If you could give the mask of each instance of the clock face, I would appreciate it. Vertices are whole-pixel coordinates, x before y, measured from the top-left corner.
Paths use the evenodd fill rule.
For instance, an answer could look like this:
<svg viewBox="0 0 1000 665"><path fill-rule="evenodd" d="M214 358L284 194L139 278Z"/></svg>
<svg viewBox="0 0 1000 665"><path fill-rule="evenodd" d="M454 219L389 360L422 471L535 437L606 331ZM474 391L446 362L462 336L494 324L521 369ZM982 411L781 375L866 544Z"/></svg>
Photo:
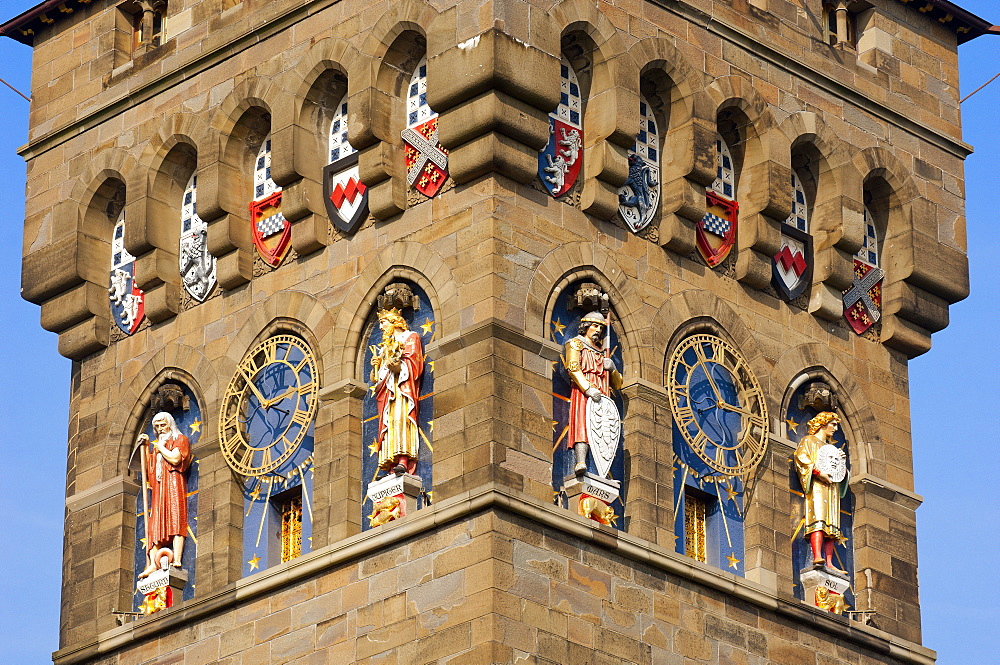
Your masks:
<svg viewBox="0 0 1000 665"><path fill-rule="evenodd" d="M273 472L290 460L302 444L316 413L318 385L315 360L311 350L300 338L290 335L277 335L266 340L250 351L240 364L226 392L220 416L219 436L222 453L232 469L243 476L260 476Z"/></svg>
<svg viewBox="0 0 1000 665"><path fill-rule="evenodd" d="M671 356L667 373L670 403L677 427L689 450L702 462L715 471L727 475L746 475L754 469L765 454L768 434L768 417L763 391L742 355L723 339L707 334L697 334L683 340Z"/></svg>

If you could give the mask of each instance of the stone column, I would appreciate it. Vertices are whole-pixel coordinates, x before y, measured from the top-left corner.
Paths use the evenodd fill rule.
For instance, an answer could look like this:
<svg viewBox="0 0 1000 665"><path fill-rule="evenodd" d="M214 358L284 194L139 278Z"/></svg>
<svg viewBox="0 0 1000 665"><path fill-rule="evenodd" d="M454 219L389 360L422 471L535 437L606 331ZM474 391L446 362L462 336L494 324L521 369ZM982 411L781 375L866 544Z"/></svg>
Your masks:
<svg viewBox="0 0 1000 665"><path fill-rule="evenodd" d="M321 403L315 427L314 454L314 481L313 534L312 549L317 549L361 532L362 470L362 455L365 443L362 438L363 401L367 391L366 385L354 379L346 379L323 391L320 396Z"/></svg>

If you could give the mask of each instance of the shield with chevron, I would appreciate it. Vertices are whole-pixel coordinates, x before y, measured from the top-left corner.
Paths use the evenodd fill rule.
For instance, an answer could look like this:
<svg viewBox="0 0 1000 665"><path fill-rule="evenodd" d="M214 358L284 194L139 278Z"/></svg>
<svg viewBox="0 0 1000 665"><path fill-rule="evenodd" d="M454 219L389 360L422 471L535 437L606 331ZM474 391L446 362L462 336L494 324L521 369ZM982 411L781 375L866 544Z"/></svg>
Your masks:
<svg viewBox="0 0 1000 665"><path fill-rule="evenodd" d="M856 334L861 335L868 331L881 317L882 284L885 273L879 268L855 258L854 263L854 277L852 286L844 292L843 297L845 319Z"/></svg>
<svg viewBox="0 0 1000 665"><path fill-rule="evenodd" d="M366 186L359 179L358 153L354 152L325 167L323 171L324 195L327 212L334 226L344 233L353 234L368 216L368 194Z"/></svg>
<svg viewBox="0 0 1000 665"><path fill-rule="evenodd" d="M812 280L812 236L784 223L781 230L781 248L778 253L774 255L772 266L772 284L782 298L789 301L798 297L807 290Z"/></svg>

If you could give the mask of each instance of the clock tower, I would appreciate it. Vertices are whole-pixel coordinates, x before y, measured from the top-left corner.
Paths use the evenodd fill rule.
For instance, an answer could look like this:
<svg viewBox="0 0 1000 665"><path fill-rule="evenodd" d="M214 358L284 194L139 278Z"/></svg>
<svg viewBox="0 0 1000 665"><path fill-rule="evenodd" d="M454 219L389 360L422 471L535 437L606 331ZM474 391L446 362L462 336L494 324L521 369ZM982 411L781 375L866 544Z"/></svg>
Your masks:
<svg viewBox="0 0 1000 665"><path fill-rule="evenodd" d="M73 363L61 621L55 665L157 663L737 663L933 663L921 637L907 371L969 289L961 189L964 157L956 79L958 44L997 29L950 2L780 0L704 1L352 0L68 0L44 2L0 26L0 33L35 49L21 289Z"/></svg>

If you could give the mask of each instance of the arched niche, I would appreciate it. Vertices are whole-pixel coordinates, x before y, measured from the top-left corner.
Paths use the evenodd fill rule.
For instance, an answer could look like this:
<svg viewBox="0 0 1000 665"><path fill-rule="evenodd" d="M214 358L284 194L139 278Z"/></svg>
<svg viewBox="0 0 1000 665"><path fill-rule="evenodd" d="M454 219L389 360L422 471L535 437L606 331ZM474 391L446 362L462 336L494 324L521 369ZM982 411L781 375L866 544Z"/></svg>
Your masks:
<svg viewBox="0 0 1000 665"><path fill-rule="evenodd" d="M625 446L625 399L612 374L622 374L625 363L627 341L615 305L608 282L588 277L582 271L564 276L551 293L547 310L547 339L562 347L563 351L552 372L552 489L563 507L624 531L628 494L629 454ZM592 387L604 385L599 390L611 399L624 426L618 430L616 440L608 439L599 444L603 437L594 435L585 417L589 398L570 376L578 371ZM612 498L606 495L600 501L610 507L616 517L596 515L585 506L586 492L581 495L580 482L588 483L582 478L607 479L617 496ZM586 339L589 324L584 317L603 319L611 324L600 341ZM595 349L611 360L615 369L610 373L586 359L594 359ZM590 449L585 457L576 455L576 448L586 442ZM587 466L584 478L574 469L581 461ZM578 362L571 359L576 355L582 356Z"/></svg>
<svg viewBox="0 0 1000 665"><path fill-rule="evenodd" d="M431 297L416 281L397 278L380 290L364 319L357 364L369 389L362 400L361 473L361 495L360 518L363 531L376 526L377 496L373 486L395 477L399 454L406 454L407 477L419 479L419 489L414 488L406 493L410 509L420 509L430 504L434 483L433 465L434 461L433 435L434 407L434 362L426 356L425 349L440 337L439 326ZM400 368L394 371L387 366L397 357ZM381 322L386 315L393 320L387 330Z"/></svg>

